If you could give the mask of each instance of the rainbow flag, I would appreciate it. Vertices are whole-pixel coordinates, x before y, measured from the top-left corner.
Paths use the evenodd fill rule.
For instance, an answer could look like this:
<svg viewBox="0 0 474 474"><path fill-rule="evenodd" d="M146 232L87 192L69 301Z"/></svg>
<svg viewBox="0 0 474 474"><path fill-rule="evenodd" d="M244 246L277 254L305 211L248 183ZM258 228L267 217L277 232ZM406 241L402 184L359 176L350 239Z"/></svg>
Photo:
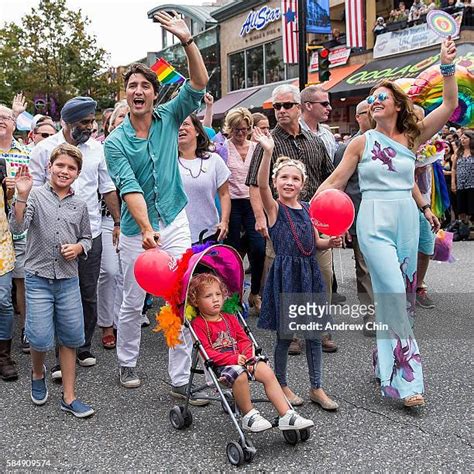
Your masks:
<svg viewBox="0 0 474 474"><path fill-rule="evenodd" d="M151 68L156 74L160 83L166 85L176 84L180 84L185 81L185 77L175 70L175 68L162 58L159 58L156 63L151 66Z"/></svg>

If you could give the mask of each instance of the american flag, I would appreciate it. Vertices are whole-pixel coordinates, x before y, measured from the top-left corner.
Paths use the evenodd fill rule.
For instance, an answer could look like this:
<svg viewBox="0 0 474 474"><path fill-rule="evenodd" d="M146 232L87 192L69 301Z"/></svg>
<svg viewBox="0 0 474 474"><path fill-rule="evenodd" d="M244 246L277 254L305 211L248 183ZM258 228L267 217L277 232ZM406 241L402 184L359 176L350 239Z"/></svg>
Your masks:
<svg viewBox="0 0 474 474"><path fill-rule="evenodd" d="M364 16L365 15L364 8L365 0L345 0L346 29L347 47L350 48L361 48L365 46L365 41Z"/></svg>
<svg viewBox="0 0 474 474"><path fill-rule="evenodd" d="M298 17L297 0L282 0L282 20L283 42L283 55L284 63L289 64L298 63Z"/></svg>

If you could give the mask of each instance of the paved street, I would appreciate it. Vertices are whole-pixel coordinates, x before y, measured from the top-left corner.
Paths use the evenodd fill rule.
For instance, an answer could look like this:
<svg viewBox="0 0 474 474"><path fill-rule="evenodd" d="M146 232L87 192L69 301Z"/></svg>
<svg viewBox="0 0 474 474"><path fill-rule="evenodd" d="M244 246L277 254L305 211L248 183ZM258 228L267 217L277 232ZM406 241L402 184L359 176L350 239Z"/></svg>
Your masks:
<svg viewBox="0 0 474 474"><path fill-rule="evenodd" d="M472 396L473 390L472 353L474 286L474 242L455 243L456 264L431 263L427 281L437 305L435 310L421 310L417 312L416 332L424 364L427 405L422 409L410 411L393 402L382 400L374 383L371 370L371 349L374 341L358 333L341 332L335 335L340 349L336 354L324 354L324 387L341 404L338 413L327 413L308 401L299 411L314 420L316 426L307 442L294 447L287 445L277 430L250 436L257 448L257 456L251 465L242 466L241 470L276 471L370 472L393 471L472 471L473 462L472 439ZM162 337L144 329L139 372L144 384L137 390L125 390L118 385L115 353L102 350L96 337L94 351L98 359L97 366L89 369L78 367L78 395L97 409L96 416L87 420L79 420L61 412L59 406L60 386L49 383L50 397L45 406L37 407L30 402L29 357L19 353L16 335L15 354L20 374L19 381L12 383L0 383L0 472L19 470L21 461L29 472L42 462L46 471L135 471L156 470L233 471L224 452L228 441L237 440L236 432L218 403L202 408L192 408L195 423L185 431L174 431L168 419L168 413L174 402L168 394L167 375L167 354ZM351 250L342 250L343 284L339 260L336 256L336 272L342 293L348 295L349 302L356 302L354 294L355 283ZM305 355L289 358L289 379L293 390L308 399L308 380ZM267 352L271 354L274 334L257 330L256 335ZM264 414L271 416L271 406L266 404L261 407ZM54 360L48 356L48 369ZM251 325L255 327L255 318L251 318Z"/></svg>

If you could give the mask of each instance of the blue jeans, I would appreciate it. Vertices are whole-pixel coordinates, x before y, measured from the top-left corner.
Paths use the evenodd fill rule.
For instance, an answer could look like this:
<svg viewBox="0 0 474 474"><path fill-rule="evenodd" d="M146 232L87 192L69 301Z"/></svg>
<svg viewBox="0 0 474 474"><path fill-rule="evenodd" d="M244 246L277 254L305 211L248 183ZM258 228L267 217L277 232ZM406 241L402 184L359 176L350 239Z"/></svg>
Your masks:
<svg viewBox="0 0 474 474"><path fill-rule="evenodd" d="M12 294L12 271L0 276L0 340L9 340L12 338L13 322L13 310L11 294Z"/></svg>
<svg viewBox="0 0 474 474"><path fill-rule="evenodd" d="M45 352L55 348L55 338L62 347L77 348L84 344L84 321L78 277L62 279L48 279L25 272L26 321L25 332L32 348L40 352Z"/></svg>
<svg viewBox="0 0 474 474"><path fill-rule="evenodd" d="M233 247L238 251L241 251L240 233L242 226L247 236L249 248L248 253L251 270L251 293L256 295L260 292L265 256L265 240L255 229L256 220L250 203L250 199L231 199L231 210L229 222L229 231L225 243Z"/></svg>
<svg viewBox="0 0 474 474"><path fill-rule="evenodd" d="M308 369L311 388L318 389L322 387L322 347L320 339L314 339L310 340L306 340L306 356L308 365ZM286 378L287 372L288 349L292 339L281 339L277 333L277 339L274 351L274 358L275 374L277 379L281 386L288 386Z"/></svg>

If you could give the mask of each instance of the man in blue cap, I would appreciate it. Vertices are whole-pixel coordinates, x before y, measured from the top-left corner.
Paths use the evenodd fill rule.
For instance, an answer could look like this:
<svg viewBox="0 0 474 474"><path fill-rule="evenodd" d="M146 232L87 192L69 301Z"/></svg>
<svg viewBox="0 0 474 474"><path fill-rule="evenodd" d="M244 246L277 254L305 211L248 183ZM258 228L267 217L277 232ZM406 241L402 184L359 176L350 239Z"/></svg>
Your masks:
<svg viewBox="0 0 474 474"><path fill-rule="evenodd" d="M97 283L99 275L102 249L101 230L101 215L97 191L103 195L107 206L114 220L115 234L119 234L120 218L119 203L115 188L107 169L102 145L91 137L97 103L91 97L76 97L66 102L61 111L61 116L63 127L59 132L39 143L32 152L29 164L34 186L42 186L49 178L48 162L52 151L56 146L66 142L79 148L83 156L83 165L80 175L73 185L76 195L87 203L93 239L92 247L88 254L86 259L79 260L79 277L84 317L85 343L77 352L78 363L82 366L88 367L96 364L96 359L90 351L91 342L97 321ZM62 375L58 364L51 371L52 379L60 379Z"/></svg>

